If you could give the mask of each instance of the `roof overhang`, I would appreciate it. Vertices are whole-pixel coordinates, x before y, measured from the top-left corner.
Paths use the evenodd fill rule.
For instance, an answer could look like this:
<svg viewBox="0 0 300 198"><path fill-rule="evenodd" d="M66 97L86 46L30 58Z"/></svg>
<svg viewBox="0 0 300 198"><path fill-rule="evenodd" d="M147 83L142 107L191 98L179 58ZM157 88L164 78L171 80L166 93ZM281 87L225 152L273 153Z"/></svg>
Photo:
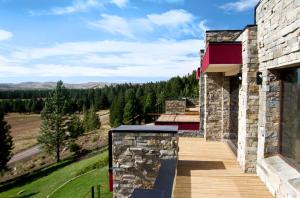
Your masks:
<svg viewBox="0 0 300 198"><path fill-rule="evenodd" d="M201 72L220 72L225 73L225 76L231 76L236 74L239 73L241 65L242 65L242 43L240 42L210 42L207 46L205 53L202 60Z"/></svg>

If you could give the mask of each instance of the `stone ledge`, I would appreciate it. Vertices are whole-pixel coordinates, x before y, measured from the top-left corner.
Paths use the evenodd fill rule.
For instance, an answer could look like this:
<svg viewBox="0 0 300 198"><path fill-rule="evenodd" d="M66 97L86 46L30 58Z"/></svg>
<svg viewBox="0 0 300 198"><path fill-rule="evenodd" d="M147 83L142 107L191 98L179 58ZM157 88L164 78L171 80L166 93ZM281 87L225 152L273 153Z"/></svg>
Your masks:
<svg viewBox="0 0 300 198"><path fill-rule="evenodd" d="M286 197L300 197L300 173L294 168L284 161L281 157L277 156L271 156L273 157L266 158L257 163L257 174L260 178L266 185L273 196L277 198Z"/></svg>

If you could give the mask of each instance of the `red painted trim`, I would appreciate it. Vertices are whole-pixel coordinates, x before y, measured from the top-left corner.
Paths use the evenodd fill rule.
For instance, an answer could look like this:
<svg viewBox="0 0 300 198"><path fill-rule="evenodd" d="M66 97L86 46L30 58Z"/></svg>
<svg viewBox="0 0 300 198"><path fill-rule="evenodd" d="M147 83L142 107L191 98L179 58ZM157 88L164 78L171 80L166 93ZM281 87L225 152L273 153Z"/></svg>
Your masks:
<svg viewBox="0 0 300 198"><path fill-rule="evenodd" d="M221 42L219 43L209 43L207 48L206 49L202 62L201 72L205 72L205 71L209 66L211 64L225 64L223 65L230 64L242 64L242 44L239 42L234 42L230 43L226 42Z"/></svg>
<svg viewBox="0 0 300 198"><path fill-rule="evenodd" d="M178 126L178 130L197 131L200 129L200 125L199 122L155 122L155 125L165 125Z"/></svg>

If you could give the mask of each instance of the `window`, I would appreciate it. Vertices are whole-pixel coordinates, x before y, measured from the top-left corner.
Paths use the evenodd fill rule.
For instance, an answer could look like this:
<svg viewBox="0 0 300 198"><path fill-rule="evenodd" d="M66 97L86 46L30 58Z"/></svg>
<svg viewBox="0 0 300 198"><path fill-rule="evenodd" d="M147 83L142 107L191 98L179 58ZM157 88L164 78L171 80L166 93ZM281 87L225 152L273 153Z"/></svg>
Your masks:
<svg viewBox="0 0 300 198"><path fill-rule="evenodd" d="M300 167L300 68L294 68L290 69L286 69L282 70L282 109L281 138L281 154L287 159L298 167Z"/></svg>

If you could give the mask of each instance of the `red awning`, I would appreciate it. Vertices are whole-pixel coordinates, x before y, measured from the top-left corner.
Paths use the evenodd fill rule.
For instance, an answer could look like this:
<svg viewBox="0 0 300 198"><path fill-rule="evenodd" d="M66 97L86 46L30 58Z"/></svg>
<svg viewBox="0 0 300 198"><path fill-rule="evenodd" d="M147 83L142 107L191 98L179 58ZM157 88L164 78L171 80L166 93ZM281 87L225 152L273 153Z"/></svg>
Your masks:
<svg viewBox="0 0 300 198"><path fill-rule="evenodd" d="M201 72L225 72L223 73L230 75L234 73L239 70L242 63L242 43L240 42L210 42L207 47L204 56L202 60Z"/></svg>

